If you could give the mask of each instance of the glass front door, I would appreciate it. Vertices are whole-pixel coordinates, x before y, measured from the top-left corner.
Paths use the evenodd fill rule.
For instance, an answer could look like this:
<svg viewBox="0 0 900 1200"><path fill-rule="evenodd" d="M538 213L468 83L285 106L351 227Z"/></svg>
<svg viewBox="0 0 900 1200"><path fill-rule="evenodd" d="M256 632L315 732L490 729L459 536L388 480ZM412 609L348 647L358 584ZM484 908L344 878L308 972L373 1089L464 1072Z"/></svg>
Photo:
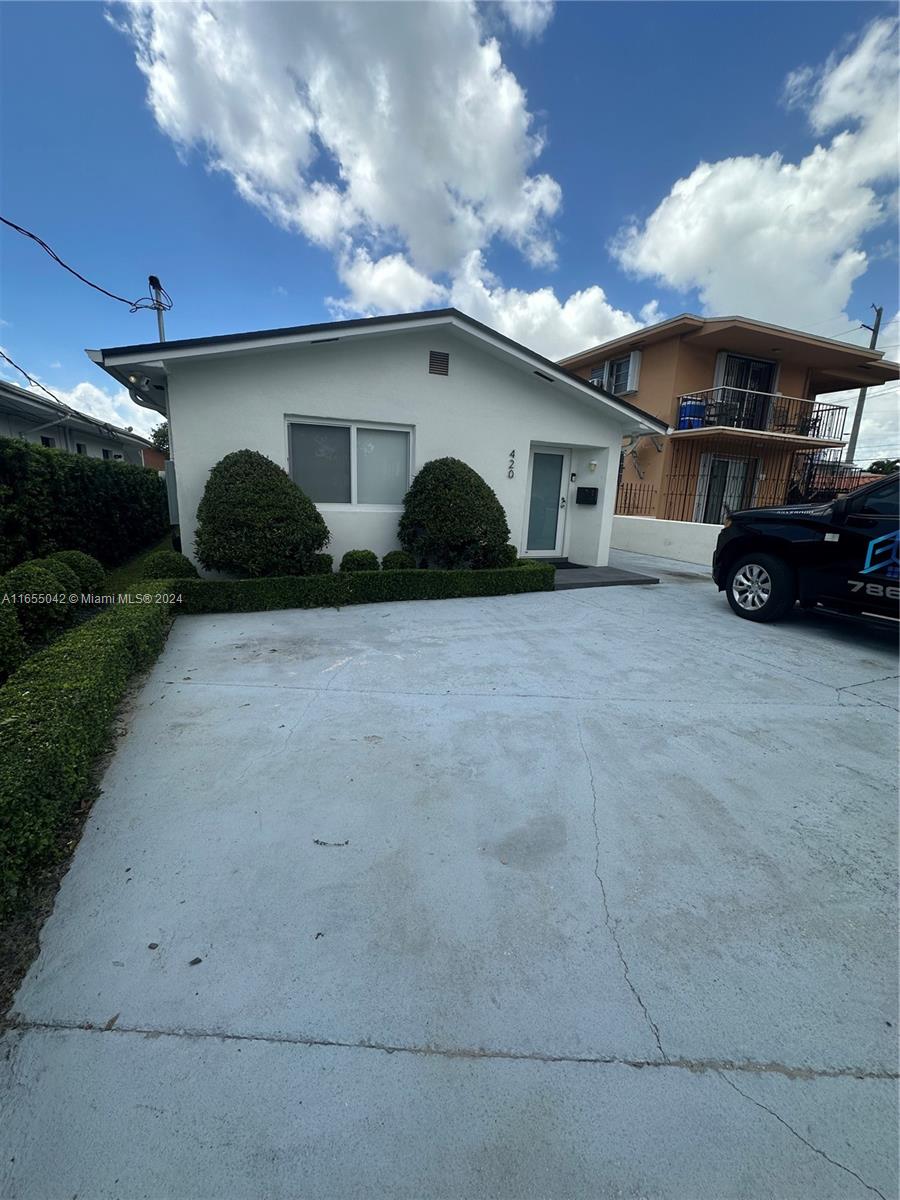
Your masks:
<svg viewBox="0 0 900 1200"><path fill-rule="evenodd" d="M566 464L567 456L564 452L537 451L533 452L527 543L527 552L552 555L561 553L561 547L566 503L565 492L567 480L566 475Z"/></svg>

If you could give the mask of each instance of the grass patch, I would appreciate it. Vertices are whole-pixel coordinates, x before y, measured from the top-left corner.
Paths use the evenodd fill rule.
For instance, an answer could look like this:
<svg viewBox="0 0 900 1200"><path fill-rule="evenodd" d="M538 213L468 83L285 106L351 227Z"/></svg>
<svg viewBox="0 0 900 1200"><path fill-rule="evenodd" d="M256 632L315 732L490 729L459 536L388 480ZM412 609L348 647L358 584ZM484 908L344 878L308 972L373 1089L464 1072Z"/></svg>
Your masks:
<svg viewBox="0 0 900 1200"><path fill-rule="evenodd" d="M150 546L133 558L118 568L109 572L103 591L109 595L127 592L133 589L145 580L147 573L144 565L147 558L160 551L172 551L172 542L170 534L166 534L160 541Z"/></svg>

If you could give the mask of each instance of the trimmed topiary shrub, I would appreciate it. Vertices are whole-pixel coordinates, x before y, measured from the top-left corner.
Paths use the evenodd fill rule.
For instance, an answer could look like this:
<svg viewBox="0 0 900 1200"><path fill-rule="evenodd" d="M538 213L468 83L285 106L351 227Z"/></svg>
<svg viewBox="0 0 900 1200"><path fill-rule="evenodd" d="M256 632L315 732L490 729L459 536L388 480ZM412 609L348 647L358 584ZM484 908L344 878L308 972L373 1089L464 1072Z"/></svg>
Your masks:
<svg viewBox="0 0 900 1200"><path fill-rule="evenodd" d="M23 439L0 438L0 572L16 564L66 548L80 549L107 564L119 564L162 537L169 525L165 485L155 470L141 466L66 453L30 444Z"/></svg>
<svg viewBox="0 0 900 1200"><path fill-rule="evenodd" d="M509 543L501 549L497 565L502 568L515 566L518 561L518 550L513 544Z"/></svg>
<svg viewBox="0 0 900 1200"><path fill-rule="evenodd" d="M73 608L61 594L67 591L52 572L35 560L15 567L0 579L0 604L13 605L25 641L31 646L40 646L67 624L73 614ZM56 602L39 598L51 596L62 596Z"/></svg>
<svg viewBox="0 0 900 1200"><path fill-rule="evenodd" d="M371 550L348 550L342 557L339 570L343 572L376 571L380 569L377 556Z"/></svg>
<svg viewBox="0 0 900 1200"><path fill-rule="evenodd" d="M162 549L149 554L143 561L143 569L146 579L167 579L198 578L198 573L192 562L184 555L174 550Z"/></svg>
<svg viewBox="0 0 900 1200"><path fill-rule="evenodd" d="M456 458L441 458L426 463L414 480L404 500L404 511L399 523L398 535L403 548L411 554L419 565L449 569L498 567L503 559L510 534L503 509L494 492L476 471Z"/></svg>
<svg viewBox="0 0 900 1200"><path fill-rule="evenodd" d="M107 748L117 706L133 672L150 665L163 644L170 619L167 603L115 607L73 630L25 662L0 689L0 915L14 908L20 891L34 871L58 852L60 834L71 814L89 793L91 774L97 756Z"/></svg>
<svg viewBox="0 0 900 1200"><path fill-rule="evenodd" d="M80 598L81 585L79 576L72 568L62 561L53 557L31 560L31 564L45 569L55 578L59 586L69 598L74 594Z"/></svg>
<svg viewBox="0 0 900 1200"><path fill-rule="evenodd" d="M76 550L62 550L47 556L49 560L60 561L73 570L78 577L82 593L96 593L102 590L106 577L106 572L98 560L89 554Z"/></svg>
<svg viewBox="0 0 900 1200"><path fill-rule="evenodd" d="M15 608L12 604L2 604L3 582L0 578L0 683L15 670L25 657L27 652Z"/></svg>
<svg viewBox="0 0 900 1200"><path fill-rule="evenodd" d="M311 569L313 556L329 542L329 531L315 505L290 479L285 471L259 452L242 450L227 455L211 471L198 511L198 526L195 542L197 556L204 567L253 577L305 573Z"/></svg>
<svg viewBox="0 0 900 1200"><path fill-rule="evenodd" d="M410 570L416 568L416 561L413 555L403 550L393 550L384 555L381 565L383 570Z"/></svg>
<svg viewBox="0 0 900 1200"><path fill-rule="evenodd" d="M333 571L333 558L330 554L324 553L319 553L312 556L309 574L316 575L331 574Z"/></svg>

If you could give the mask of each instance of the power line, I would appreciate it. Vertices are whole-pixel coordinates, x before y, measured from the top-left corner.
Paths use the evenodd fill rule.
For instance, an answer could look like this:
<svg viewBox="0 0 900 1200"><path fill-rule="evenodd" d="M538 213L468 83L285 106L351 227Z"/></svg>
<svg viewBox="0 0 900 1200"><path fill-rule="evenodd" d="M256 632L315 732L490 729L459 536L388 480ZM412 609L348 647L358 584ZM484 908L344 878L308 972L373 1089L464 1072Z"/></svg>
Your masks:
<svg viewBox="0 0 900 1200"><path fill-rule="evenodd" d="M65 408L69 408L55 394L38 380L33 377L13 360L4 352L0 349L0 356L8 363L19 372L33 385L40 388L45 392L58 404Z"/></svg>
<svg viewBox="0 0 900 1200"><path fill-rule="evenodd" d="M160 295L156 297L143 297L133 301L114 293L91 281L64 261L41 237L0 215L0 221L17 232L36 243L60 266L91 288L112 299L127 305L132 313L142 309L170 310L173 305L171 298L164 288L159 288Z"/></svg>

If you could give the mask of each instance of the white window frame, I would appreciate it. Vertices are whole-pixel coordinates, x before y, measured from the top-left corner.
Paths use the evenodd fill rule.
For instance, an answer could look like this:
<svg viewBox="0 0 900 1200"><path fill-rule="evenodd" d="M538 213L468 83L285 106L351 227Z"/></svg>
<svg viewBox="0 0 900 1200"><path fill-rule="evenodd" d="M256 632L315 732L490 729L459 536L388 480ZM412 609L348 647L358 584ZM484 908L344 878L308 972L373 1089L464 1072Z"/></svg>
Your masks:
<svg viewBox="0 0 900 1200"><path fill-rule="evenodd" d="M286 459L288 464L288 473L293 481L293 468L291 460L291 447L290 426L295 425L322 425L350 430L350 486L351 498L349 502L313 502L320 511L390 512L403 512L403 504L381 504L361 503L357 501L357 430L392 431L406 433L408 437L407 479L404 491L408 490L411 482L414 457L414 426L365 420L325 418L287 414L285 420Z"/></svg>
<svg viewBox="0 0 900 1200"><path fill-rule="evenodd" d="M641 357L641 350L635 350L625 354L618 355L605 361L591 371L590 381L600 386L615 395L623 396L633 394L639 390L639 384ZM622 361L628 358L628 368L626 386L623 392L617 393L612 393L610 378L612 363Z"/></svg>

